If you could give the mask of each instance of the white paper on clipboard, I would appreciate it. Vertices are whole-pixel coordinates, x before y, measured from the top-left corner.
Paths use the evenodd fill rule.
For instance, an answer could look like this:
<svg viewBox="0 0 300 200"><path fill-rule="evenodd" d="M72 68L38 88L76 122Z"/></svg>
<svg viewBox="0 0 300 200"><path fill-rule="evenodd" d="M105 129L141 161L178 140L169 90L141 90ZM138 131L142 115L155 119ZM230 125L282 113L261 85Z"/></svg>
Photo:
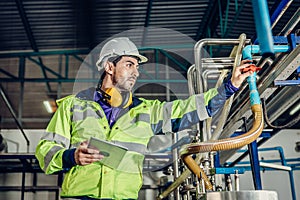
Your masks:
<svg viewBox="0 0 300 200"><path fill-rule="evenodd" d="M89 141L88 148L95 148L99 150L101 154L105 156L104 158L100 160L100 163L109 167L114 168L112 169L117 169L119 165L122 160L128 149L127 148L110 142L93 137L91 137Z"/></svg>

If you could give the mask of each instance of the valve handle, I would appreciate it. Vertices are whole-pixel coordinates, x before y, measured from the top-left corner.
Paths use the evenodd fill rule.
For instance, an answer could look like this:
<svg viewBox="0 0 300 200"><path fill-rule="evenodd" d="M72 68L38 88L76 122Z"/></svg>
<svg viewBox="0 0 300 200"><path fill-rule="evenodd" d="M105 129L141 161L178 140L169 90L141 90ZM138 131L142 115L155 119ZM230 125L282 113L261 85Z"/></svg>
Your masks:
<svg viewBox="0 0 300 200"><path fill-rule="evenodd" d="M256 72L262 69L261 67L256 67L256 65L252 64L247 67L243 69L242 68L242 73L245 73L249 71Z"/></svg>

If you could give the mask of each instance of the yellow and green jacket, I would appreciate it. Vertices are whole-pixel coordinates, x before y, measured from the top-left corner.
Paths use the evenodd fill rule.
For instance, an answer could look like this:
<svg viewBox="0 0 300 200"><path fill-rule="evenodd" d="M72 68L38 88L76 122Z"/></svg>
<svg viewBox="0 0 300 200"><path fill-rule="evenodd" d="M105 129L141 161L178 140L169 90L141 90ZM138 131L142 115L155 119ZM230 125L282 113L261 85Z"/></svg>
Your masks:
<svg viewBox="0 0 300 200"><path fill-rule="evenodd" d="M203 94L194 95L185 100L177 100L170 102L163 102L156 100L149 100L133 97L133 104L116 121L111 128L101 106L94 99L95 88L91 88L74 95L68 96L58 101L58 108L48 125L44 134L36 148L36 156L42 169L44 170L46 174L51 174L62 171L66 172L62 186L61 197L79 197L86 196L98 199L137 199L139 191L142 185L142 174L144 155L150 138L154 135L160 133L176 132L188 128L192 125L209 117L219 109L230 95L234 93L229 91L226 84L217 89L212 89ZM119 169L112 169L97 162L83 166L69 164L65 161L67 153L70 149L74 149L82 142L90 139L90 137L94 137L119 144L128 148L128 150L120 164ZM70 158L71 162L75 158Z"/></svg>

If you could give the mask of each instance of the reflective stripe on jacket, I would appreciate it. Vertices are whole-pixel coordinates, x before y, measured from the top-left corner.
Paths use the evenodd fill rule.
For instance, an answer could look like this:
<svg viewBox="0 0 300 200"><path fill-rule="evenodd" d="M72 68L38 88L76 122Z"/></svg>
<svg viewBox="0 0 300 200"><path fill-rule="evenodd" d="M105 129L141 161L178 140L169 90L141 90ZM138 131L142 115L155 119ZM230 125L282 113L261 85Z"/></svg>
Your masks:
<svg viewBox="0 0 300 200"><path fill-rule="evenodd" d="M58 102L59 106L47 127L44 135L36 148L36 155L41 167L47 175L63 170L63 163L62 158L63 152L67 149L76 147L82 142L94 137L121 144L129 149L122 161L118 169L114 170L97 162L84 166L76 165L66 172L62 187L61 197L87 196L94 198L129 199L137 199L139 191L142 185L142 172L144 155L149 139L155 134L163 132L175 132L188 128L192 125L209 117L206 108L210 100L218 94L218 89L212 89L204 94L194 95L185 100L177 100L170 102L161 102L157 100L146 100L142 98L134 98L133 104L128 111L119 118L111 128L100 105L93 101L93 95L95 88L84 91L75 96L73 95L66 97Z"/></svg>

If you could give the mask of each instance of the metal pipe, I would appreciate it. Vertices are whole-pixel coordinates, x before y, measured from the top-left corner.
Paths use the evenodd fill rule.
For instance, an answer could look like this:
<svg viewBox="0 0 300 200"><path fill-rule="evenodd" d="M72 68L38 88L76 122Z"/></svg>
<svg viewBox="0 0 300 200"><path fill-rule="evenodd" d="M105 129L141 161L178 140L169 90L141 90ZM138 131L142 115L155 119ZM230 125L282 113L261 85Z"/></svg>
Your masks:
<svg viewBox="0 0 300 200"><path fill-rule="evenodd" d="M191 156L193 154L216 151L234 149L240 148L256 140L261 133L264 127L263 117L259 94L257 90L256 83L256 73L251 74L247 79L249 85L250 93L250 100L251 108L254 118L253 126L249 131L242 135L237 136L232 138L228 138L217 140L210 140L199 143L193 143L183 146L180 151L181 158L188 168L196 175L200 178L202 177L204 179L206 188L211 190L212 186L208 180L206 176L203 176L201 169L195 161Z"/></svg>
<svg viewBox="0 0 300 200"><path fill-rule="evenodd" d="M293 66L297 65L297 62L300 55L300 47L298 47L288 55L275 66L272 72L269 72L270 76L265 76L259 80L260 84L258 84L259 88L258 89L261 94L261 98L268 98L271 93L270 90L273 90L270 88L268 88L278 77L283 71L283 70L287 70L293 72ZM237 129L243 124L239 122L240 116L245 116L249 117L251 113L248 114L248 110L247 106L248 100L243 98L242 99L236 108L235 106L235 111L230 115L235 117L228 118L229 122L222 133L221 138L226 138L231 136L233 131ZM250 45L245 47L245 51L243 51L243 55L244 59L252 59L252 53L260 53L260 48L255 45ZM235 150L229 150L231 151L221 152L220 155L220 162L223 163L234 154ZM286 52L290 50L289 46L283 45L279 45L274 47L275 53L279 53ZM257 144L260 145L269 139L262 138Z"/></svg>
<svg viewBox="0 0 300 200"><path fill-rule="evenodd" d="M240 148L252 142L257 139L257 138L261 133L263 129L263 124L264 126L263 120L262 109L261 104L255 104L251 106L251 107L254 118L254 122L252 128L246 133L242 135L231 138L229 138L218 140L214 140L198 143L194 143L186 145L180 150L180 153L183 160L188 160L184 157L187 157L191 155L191 154L202 153L206 152L224 150L235 149ZM189 159L187 163L185 163L192 172L198 172L198 165L195 165L195 161ZM251 102L256 102L255 100Z"/></svg>
<svg viewBox="0 0 300 200"><path fill-rule="evenodd" d="M175 161L173 165L174 170L173 171L173 175L175 181L178 178L179 174L179 165L178 161L179 157L177 148L175 148L172 150L172 154ZM176 133L172 134L173 145L174 143L175 145L178 141L178 135L179 134ZM179 188L176 188L174 192L175 199L179 199L180 195L179 190Z"/></svg>
<svg viewBox="0 0 300 200"><path fill-rule="evenodd" d="M187 77L188 83L189 94L191 95L195 94L195 91L193 85L194 87L194 83L195 77L194 79L195 69L195 65L193 65L188 69L187 73Z"/></svg>
<svg viewBox="0 0 300 200"><path fill-rule="evenodd" d="M203 39L197 42L194 47L195 60L196 78L196 87L195 92L199 94L205 92L205 84L202 76L203 72L202 61L203 57L202 52L203 48L208 45L239 45L240 41L240 39L221 39L223 40L217 39L213 39L209 38L211 39ZM203 140L201 141L206 141L210 138L207 137L207 135L209 131L207 128L203 128L202 130ZM207 127L205 124L209 122L205 121L204 122L203 121L204 125L203 127ZM249 40L244 41L248 43L251 41Z"/></svg>
<svg viewBox="0 0 300 200"><path fill-rule="evenodd" d="M270 163L260 162L260 166L263 167L271 168L279 170L290 171L293 169L289 166L286 166L274 164Z"/></svg>
<svg viewBox="0 0 300 200"><path fill-rule="evenodd" d="M256 31L258 38L258 39L262 53L260 54L264 57L268 57L274 55L274 45L272 33L271 28L270 18L269 14L268 5L266 1L267 0L252 0L253 10L254 19L255 21Z"/></svg>
<svg viewBox="0 0 300 200"><path fill-rule="evenodd" d="M298 9L291 18L288 22L284 27L280 33L277 35L281 35L285 36L289 35L296 25L299 23L300 19L300 8L298 8Z"/></svg>
<svg viewBox="0 0 300 200"><path fill-rule="evenodd" d="M181 182L182 183L190 176L191 172L190 170L184 170L178 178L165 190L160 194L157 196L157 200L161 200L165 198L173 191L180 186ZM195 85L194 79L195 81L195 65L192 65L188 70L187 74L188 80L189 91L190 95L196 94L195 93L195 91L193 87L191 87ZM198 154L195 159L195 162L198 163L200 162L204 155L202 154Z"/></svg>
<svg viewBox="0 0 300 200"><path fill-rule="evenodd" d="M206 45L239 45L240 41L240 39L203 39L196 43L194 48L195 60L195 65L192 65L188 70L188 76L189 90L191 95L196 93L200 93L204 91L203 87L204 85L202 77L202 56L201 52L202 48ZM168 196L168 194L174 190L176 188L190 175L190 171L189 170L185 170L166 190L157 197L157 199L162 199ZM203 170L199 167L200 168L196 168L196 173L198 177L199 178L203 178L204 180L205 185L206 189L212 189L213 185L209 182L207 177ZM195 164L195 167L199 165L196 164L200 161L203 156L203 154L198 154L195 159L196 160L192 159L193 164ZM190 158L186 156L185 161L189 162ZM248 43L251 41L246 39L245 39L244 43ZM195 89L190 85L195 85L199 87ZM196 83L192 81L196 79Z"/></svg>
<svg viewBox="0 0 300 200"><path fill-rule="evenodd" d="M234 95L227 100L226 101L224 106L218 123L213 135L211 139L217 139L219 138L221 134L225 124L230 111ZM239 38L240 42L238 46L236 48L236 55L234 61L233 70L238 66L240 65L240 61L242 57L242 51L244 47L246 40L246 36L245 34L241 34ZM221 84L221 80L219 78L219 85ZM225 73L223 73L223 76L225 76Z"/></svg>
<svg viewBox="0 0 300 200"><path fill-rule="evenodd" d="M169 187L160 194L159 195L157 198L157 200L161 200L165 198L174 190L178 187L179 187L181 183L182 183L190 176L191 172L190 170L185 170ZM202 158L203 158L203 154L198 154L195 159L195 162L198 163L199 163Z"/></svg>
<svg viewBox="0 0 300 200"><path fill-rule="evenodd" d="M238 45L240 41L239 39L221 39L223 40L217 39L202 39L196 43L194 48L195 60L195 64L197 75L197 86L199 86L199 88L197 88L197 93L204 93L203 88L200 87L203 86L203 81L201 76L202 72L202 57L201 50L205 47L203 46L212 45ZM247 40L248 43L251 40Z"/></svg>
<svg viewBox="0 0 300 200"><path fill-rule="evenodd" d="M263 52L263 50L260 45L249 45L245 47L242 52L243 58L244 59L248 59L252 60L252 54L256 54L258 53L262 54ZM278 45L274 46L274 53L279 53L286 52L290 50L290 46L288 45Z"/></svg>
<svg viewBox="0 0 300 200"><path fill-rule="evenodd" d="M290 5L293 1L294 0L282 0L278 6L277 7L273 14L272 13L271 20L272 28L274 28L277 23L286 11Z"/></svg>

